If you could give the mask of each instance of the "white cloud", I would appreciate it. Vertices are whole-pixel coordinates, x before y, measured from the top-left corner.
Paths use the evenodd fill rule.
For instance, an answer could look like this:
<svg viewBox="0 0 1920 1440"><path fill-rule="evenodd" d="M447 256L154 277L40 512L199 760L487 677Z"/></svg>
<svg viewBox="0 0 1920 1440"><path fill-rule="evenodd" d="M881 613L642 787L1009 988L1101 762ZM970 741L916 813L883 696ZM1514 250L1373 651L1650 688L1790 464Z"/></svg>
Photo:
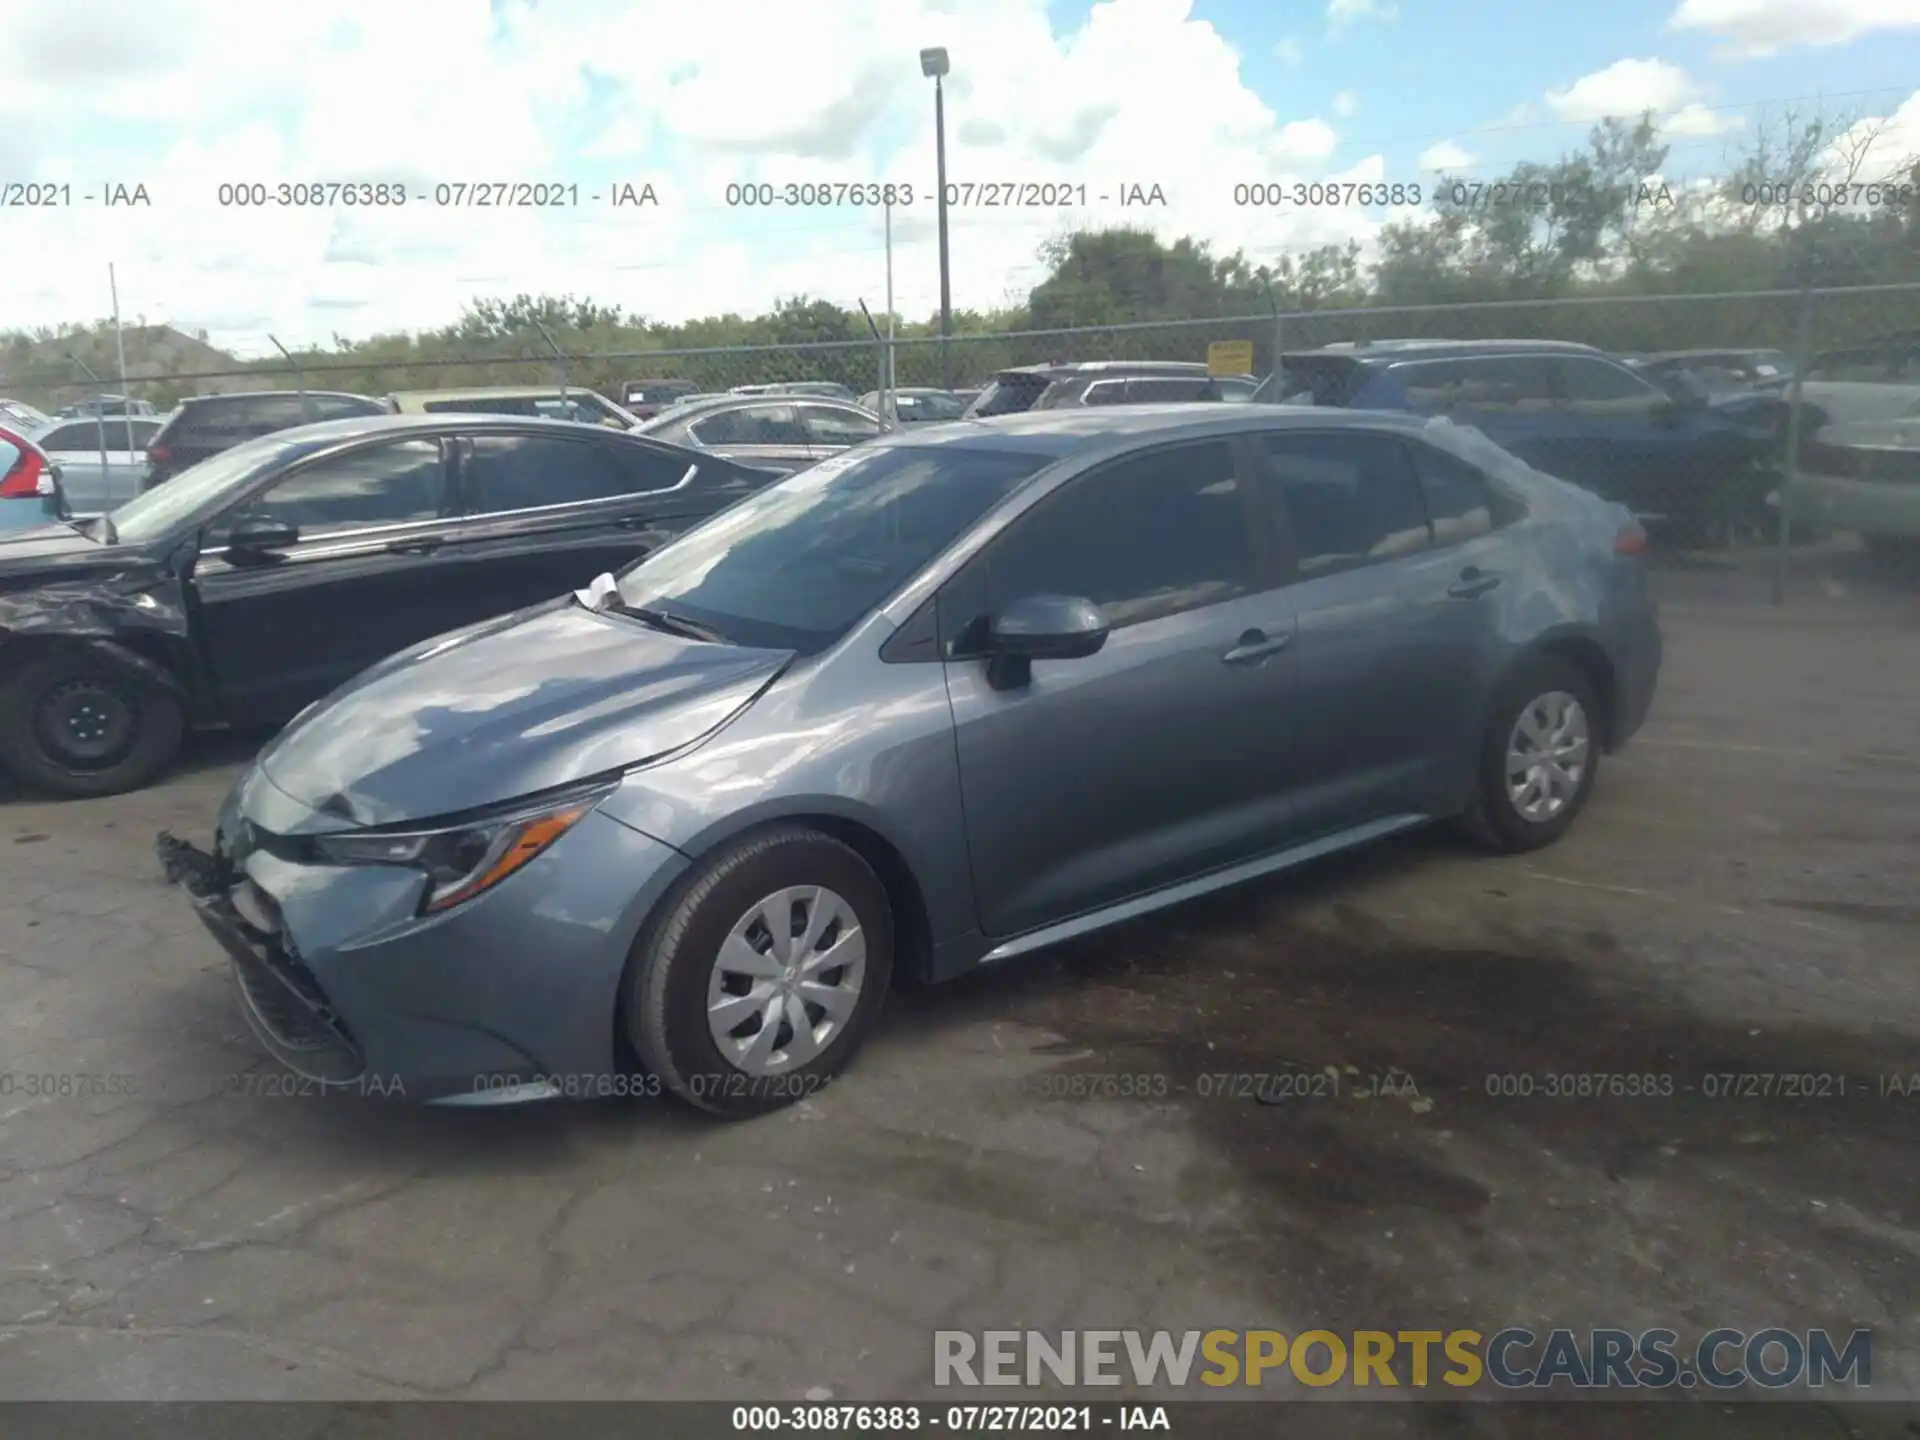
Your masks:
<svg viewBox="0 0 1920 1440"><path fill-rule="evenodd" d="M1341 29L1364 22L1389 23L1398 17L1398 6L1391 0L1328 0L1326 11L1329 26L1334 29Z"/></svg>
<svg viewBox="0 0 1920 1440"><path fill-rule="evenodd" d="M1358 110L1358 101L1351 91L1342 91L1335 96L1334 107L1336 114L1343 118L1352 116Z"/></svg>
<svg viewBox="0 0 1920 1440"><path fill-rule="evenodd" d="M1920 90L1915 91L1887 116L1862 118L1834 143L1823 159L1824 174L1839 178L1851 165L1855 181L1870 184L1893 179L1910 183L1912 166L1920 159Z"/></svg>
<svg viewBox="0 0 1920 1440"><path fill-rule="evenodd" d="M1664 112L1678 108L1692 100L1696 88L1681 68L1656 59L1623 59L1599 71L1581 77L1565 89L1546 93L1546 104L1561 120L1585 122L1610 117L1635 117L1645 111Z"/></svg>
<svg viewBox="0 0 1920 1440"><path fill-rule="evenodd" d="M1471 169L1477 162L1476 158L1453 140L1449 139L1437 143L1424 151L1418 159L1418 166L1424 172L1451 172Z"/></svg>
<svg viewBox="0 0 1920 1440"><path fill-rule="evenodd" d="M1714 110L1696 102L1687 104L1661 119L1658 127L1664 137L1706 137L1721 134L1740 128L1745 122L1739 114Z"/></svg>
<svg viewBox="0 0 1920 1440"><path fill-rule="evenodd" d="M1273 52L1275 58L1282 64L1290 68L1297 68L1305 61L1304 49L1298 37L1290 36L1284 36L1275 44Z"/></svg>
<svg viewBox="0 0 1920 1440"><path fill-rule="evenodd" d="M1874 31L1920 28L1920 5L1913 0L1681 0L1668 23L1672 29L1702 31L1726 42L1735 55L1760 58L1797 46L1822 47L1843 44Z"/></svg>
<svg viewBox="0 0 1920 1440"><path fill-rule="evenodd" d="M1338 138L1333 128L1321 118L1307 120L1291 122L1282 127L1268 145L1268 152L1274 160L1284 164L1322 161L1337 148Z"/></svg>
<svg viewBox="0 0 1920 1440"><path fill-rule="evenodd" d="M949 178L1085 185L1086 208L955 207L951 219L955 305L989 307L1040 279L1039 244L1071 227L1132 222L1267 258L1283 248L1370 235L1378 216L1233 206L1236 182L1320 177L1340 145L1326 118L1278 115L1245 84L1235 50L1183 0L1103 0L1076 29L1054 30L1046 0L818 0L806 7L758 5L750 31L687 24L681 0L304 0L290 11L209 0L155 0L132 11L104 0L0 0L10 55L33 57L0 91L0 158L9 177L145 181L153 208L25 213L0 230L0 273L32 277L9 291L7 323L32 327L105 314L105 266L116 264L124 313L198 329L249 357L270 354L269 333L289 344L447 324L474 295L573 291L662 320L760 308L794 293L880 307L885 262L879 213L857 207L746 209L724 203L729 182L893 182L913 185L918 200L893 212L895 303L908 316L931 314L938 294L933 227L933 87L917 69L922 45L945 44L954 67L945 84ZM555 209L450 209L430 203L436 182L536 180L604 192L610 178L654 181L661 206L623 214L587 201ZM374 210L220 206L221 185L385 177L408 181L407 205ZM1120 206L1126 185L1161 186L1165 207Z"/></svg>

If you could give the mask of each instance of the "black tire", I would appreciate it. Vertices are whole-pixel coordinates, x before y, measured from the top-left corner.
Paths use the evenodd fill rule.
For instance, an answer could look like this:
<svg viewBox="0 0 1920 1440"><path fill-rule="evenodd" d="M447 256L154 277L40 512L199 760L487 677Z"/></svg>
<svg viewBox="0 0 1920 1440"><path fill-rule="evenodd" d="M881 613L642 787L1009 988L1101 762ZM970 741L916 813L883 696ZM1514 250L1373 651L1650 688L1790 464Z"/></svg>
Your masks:
<svg viewBox="0 0 1920 1440"><path fill-rule="evenodd" d="M164 772L178 756L185 734L185 713L180 698L162 687L80 653L63 653L37 658L0 682L0 762L24 784L68 799L107 796L141 788ZM68 741L67 733L82 722L89 728Z"/></svg>
<svg viewBox="0 0 1920 1440"><path fill-rule="evenodd" d="M1473 807L1461 818L1462 828L1479 844L1502 853L1522 853L1552 844L1568 831L1588 800L1597 776L1602 746L1601 712L1591 683L1578 667L1555 656L1540 656L1525 663L1504 685L1483 735ZM1522 814L1509 792L1506 776L1508 744L1521 715L1543 697L1556 693L1573 696L1585 714L1588 736L1586 758L1573 796L1550 818L1532 819Z"/></svg>
<svg viewBox="0 0 1920 1440"><path fill-rule="evenodd" d="M884 885L857 852L835 839L799 825L784 825L743 838L711 860L667 898L658 917L643 929L629 962L624 1000L628 1037L642 1066L680 1098L701 1109L731 1120L770 1112L816 1092L843 1069L859 1049L883 1004L891 979L894 949L893 915ZM708 1025L709 986L720 947L735 925L767 896L793 886L822 886L846 900L866 941L864 973L851 1016L810 1062L776 1074L751 1075L722 1053Z"/></svg>

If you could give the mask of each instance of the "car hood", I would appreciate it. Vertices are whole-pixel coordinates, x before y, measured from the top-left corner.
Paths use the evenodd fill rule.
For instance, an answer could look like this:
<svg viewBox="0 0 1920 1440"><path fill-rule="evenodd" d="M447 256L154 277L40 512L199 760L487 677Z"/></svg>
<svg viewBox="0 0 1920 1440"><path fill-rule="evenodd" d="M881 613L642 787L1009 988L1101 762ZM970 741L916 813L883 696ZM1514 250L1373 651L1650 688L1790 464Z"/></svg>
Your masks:
<svg viewBox="0 0 1920 1440"><path fill-rule="evenodd" d="M273 786L314 809L312 829L332 828L341 819L356 825L382 825L464 812L612 771L680 750L714 732L751 703L791 662L792 652L700 643L656 631L635 620L588 609L568 598L442 636L383 661L304 712L262 753L258 764Z"/></svg>
<svg viewBox="0 0 1920 1440"><path fill-rule="evenodd" d="M63 522L53 522L0 534L0 577L10 578L43 571L49 574L101 567L110 568L125 562L131 552L125 547L108 546L90 538Z"/></svg>

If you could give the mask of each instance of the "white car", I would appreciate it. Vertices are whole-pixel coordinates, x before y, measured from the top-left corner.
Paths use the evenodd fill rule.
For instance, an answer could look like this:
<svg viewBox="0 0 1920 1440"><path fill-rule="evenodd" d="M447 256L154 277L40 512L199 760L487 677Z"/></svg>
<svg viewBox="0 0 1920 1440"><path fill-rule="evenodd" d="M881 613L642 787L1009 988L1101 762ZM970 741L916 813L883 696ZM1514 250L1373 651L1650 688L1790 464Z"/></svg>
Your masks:
<svg viewBox="0 0 1920 1440"><path fill-rule="evenodd" d="M115 416L56 420L39 426L30 436L57 466L68 503L76 517L110 511L138 494L148 469L147 448L164 424L164 417L150 415Z"/></svg>
<svg viewBox="0 0 1920 1440"><path fill-rule="evenodd" d="M0 424L10 425L24 433L41 428L51 423L52 417L26 402L0 397Z"/></svg>

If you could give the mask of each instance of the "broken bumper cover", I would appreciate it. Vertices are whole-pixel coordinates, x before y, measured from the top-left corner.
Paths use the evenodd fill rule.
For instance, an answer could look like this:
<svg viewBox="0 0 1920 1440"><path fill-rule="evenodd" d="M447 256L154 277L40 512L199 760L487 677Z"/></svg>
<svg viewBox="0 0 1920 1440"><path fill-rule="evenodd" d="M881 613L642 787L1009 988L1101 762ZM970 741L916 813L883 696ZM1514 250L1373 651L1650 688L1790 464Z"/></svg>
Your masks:
<svg viewBox="0 0 1920 1440"><path fill-rule="evenodd" d="M634 936L655 901L687 863L677 851L596 812L520 873L455 910L425 918L416 914L424 876L400 866L331 866L288 857L297 846L246 849L231 859L232 805L212 852L163 834L158 844L161 862L230 959L244 1015L261 1045L279 1062L322 1088L445 1104L497 1104L597 1091L582 1079L619 1076L624 1065L616 1035L619 989Z"/></svg>

